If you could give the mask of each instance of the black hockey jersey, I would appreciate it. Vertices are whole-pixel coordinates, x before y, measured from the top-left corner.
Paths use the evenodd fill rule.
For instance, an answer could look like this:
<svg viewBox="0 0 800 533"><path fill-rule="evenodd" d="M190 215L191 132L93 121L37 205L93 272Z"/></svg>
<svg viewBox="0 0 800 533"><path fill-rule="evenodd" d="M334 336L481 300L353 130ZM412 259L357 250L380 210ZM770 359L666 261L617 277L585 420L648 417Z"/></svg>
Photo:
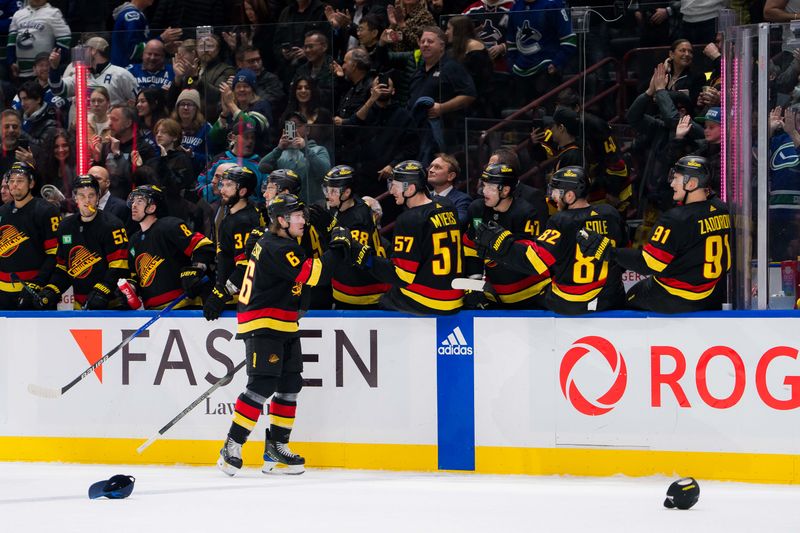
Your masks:
<svg viewBox="0 0 800 533"><path fill-rule="evenodd" d="M522 198L515 199L506 212L499 212L486 206L482 198L474 201L470 204L468 212L471 223L463 237L465 262L465 274L469 276L485 273L485 277L491 284L501 303L508 305L518 305L542 292L550 281L549 272L535 273L522 273L503 264L493 261L485 261L480 258L474 241L476 221L487 223L493 221L511 232L518 239L534 239L542 232L548 213L536 213L534 208Z"/></svg>
<svg viewBox="0 0 800 533"><path fill-rule="evenodd" d="M183 293L180 278L180 271L194 263L209 264L213 258L214 252L212 242L201 234L190 230L181 219L170 216L158 219L146 232L138 231L130 238L129 261L139 288L138 294L147 309L163 308ZM185 299L175 306L176 309L201 303L199 298Z"/></svg>
<svg viewBox="0 0 800 533"><path fill-rule="evenodd" d="M61 294L73 285L75 301L81 305L85 304L87 295L97 283L101 283L113 292L119 278L127 278L131 274L128 265L128 238L122 221L112 214L98 209L96 216L89 222L82 221L79 213L68 216L60 224L57 236L58 244L55 269L49 283L57 287Z"/></svg>
<svg viewBox="0 0 800 533"><path fill-rule="evenodd" d="M265 223L260 211L255 205L248 203L244 208L234 213L225 215L219 227L216 249L216 286L221 289L225 286L229 279L236 288L241 286L247 261L246 246L251 230L263 227Z"/></svg>
<svg viewBox="0 0 800 533"><path fill-rule="evenodd" d="M700 301L710 297L722 277L731 269L730 237L731 221L726 205L717 197L707 200L676 207L664 213L657 221L646 244L641 251L641 259L629 264L620 255L620 262L625 266L643 274L652 273L656 282L672 295L685 300Z"/></svg>
<svg viewBox="0 0 800 533"><path fill-rule="evenodd" d="M50 277L54 266L57 246L56 234L60 220L58 209L52 204L41 198L33 198L21 208L16 208L13 201L0 206L0 291L11 293L19 293L22 289L21 283L11 283L11 274L15 273L22 280L44 285Z"/></svg>
<svg viewBox="0 0 800 533"><path fill-rule="evenodd" d="M551 278L551 288L547 298L577 304L571 312L584 312L590 310L582 307L597 298L596 310L607 309L621 304L624 297L624 291L621 279L622 270L615 264L606 260L599 261L592 257L584 257L577 244L576 237L578 231L583 228L594 231L611 239L617 247L627 245L627 238L620 215L613 207L604 204L595 206L560 211L549 219L547 227L535 241L516 241L504 262L525 272L543 273L549 270ZM563 309L559 306L548 303L548 307Z"/></svg>
<svg viewBox="0 0 800 533"><path fill-rule="evenodd" d="M395 222L393 245L390 260L374 257L372 271L376 278L393 286L382 298L380 302L388 308L418 314L453 314L463 306L463 291L450 288L452 280L463 275L462 236L456 211L451 207L433 201L404 211Z"/></svg>
<svg viewBox="0 0 800 533"><path fill-rule="evenodd" d="M330 280L331 275L338 261L338 253L332 249L319 258L310 257L295 239L278 236L268 231L256 243L249 258L242 285L239 293L237 319L238 323L237 338L246 338L254 335L263 334L282 336L296 336L299 329L299 318L304 287L312 287Z"/></svg>
<svg viewBox="0 0 800 533"><path fill-rule="evenodd" d="M351 305L373 305L377 304L382 294L388 291L390 286L377 280L367 271L355 268L351 265L342 263L336 268L331 283L333 297L335 301ZM352 238L357 241L373 248L375 256L386 258L386 251L382 245L378 231L374 223L370 207L359 198L354 198L354 205L346 210L337 213L338 225L347 228L351 233Z"/></svg>

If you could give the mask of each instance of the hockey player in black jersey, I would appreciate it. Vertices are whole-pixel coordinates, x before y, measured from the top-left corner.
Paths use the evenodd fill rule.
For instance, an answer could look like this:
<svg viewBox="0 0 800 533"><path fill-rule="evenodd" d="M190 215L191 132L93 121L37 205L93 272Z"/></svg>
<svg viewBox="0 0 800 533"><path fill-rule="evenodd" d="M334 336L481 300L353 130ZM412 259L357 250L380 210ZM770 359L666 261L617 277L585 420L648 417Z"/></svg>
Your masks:
<svg viewBox="0 0 800 533"><path fill-rule="evenodd" d="M226 170L219 184L220 194L224 207L227 211L219 227L216 246L216 282L204 305L203 313L206 320L216 320L228 304L233 305L236 301L235 295L239 292L247 262L246 245L250 232L255 228L262 228L265 223L257 207L249 201L248 197L255 191L257 184L257 177L253 171L245 167L235 166Z"/></svg>
<svg viewBox="0 0 800 533"><path fill-rule="evenodd" d="M266 433L263 472L299 474L304 471L305 459L289 450L288 444L295 417L298 394L302 387L303 360L300 346L299 323L301 295L306 289L329 280L342 256L340 249L350 245L346 230L338 228L333 231L329 250L319 258L310 257L298 242L306 230L307 213L304 205L295 195L279 194L268 204L269 230L256 243L249 258L238 300L238 321L237 338L244 340L248 375L247 389L237 398L232 424L218 461L219 468L228 475L234 475L242 466L241 448L256 425L266 403L273 396L269 407L270 426Z"/></svg>
<svg viewBox="0 0 800 533"><path fill-rule="evenodd" d="M586 198L590 186L582 167L566 167L553 174L550 183L550 197L560 210L548 220L547 227L534 242L526 241L516 242L511 232L494 223L480 224L476 233L475 242L485 255L523 273L538 274L549 272L551 281L545 300L547 308L559 314L574 315L620 307L624 301L624 290L621 279L621 268L605 259L583 254L577 244L577 232L582 229L592 230L606 237L610 244L624 246L627 240L620 214L608 204L590 206Z"/></svg>
<svg viewBox="0 0 800 533"><path fill-rule="evenodd" d="M319 225L329 229L335 225L342 226L348 230L352 239L364 245L369 245L376 255L386 258L386 252L381 243L380 236L374 222L371 209L363 200L354 194L355 172L351 166L339 165L328 171L323 179L323 192L326 198L327 209L317 206L311 206L313 219L315 211L320 218ZM332 295L337 309L363 309L376 306L382 294L389 290L389 286L376 280L373 276L364 270L355 268L348 264L339 264L331 281Z"/></svg>
<svg viewBox="0 0 800 533"><path fill-rule="evenodd" d="M32 309L34 305L34 294L39 291L51 276L55 263L55 257L57 245L56 234L60 220L58 208L41 198L32 196L35 187L34 168L25 162L15 162L5 174L13 201L0 206L0 310ZM28 286L31 290L24 290L22 283ZM17 276L20 281L12 280L12 275Z"/></svg>
<svg viewBox="0 0 800 533"><path fill-rule="evenodd" d="M78 212L68 216L61 222L57 235L58 246L56 254L56 266L47 285L39 292L39 298L34 302L36 307L42 309L54 309L63 292L73 286L75 307L96 310L120 307L121 301L116 297L117 279L129 277L128 256L128 239L124 225L117 217L98 208L100 186L93 176L84 175L76 178L72 184L73 198Z"/></svg>
<svg viewBox="0 0 800 533"><path fill-rule="evenodd" d="M478 279L484 276L493 289L490 293L480 291L468 291L465 295L465 306L469 308L487 308L492 302L507 308L542 308L544 292L549 282L549 273L524 274L509 268L503 264L480 257L474 241L477 223L492 221L507 229L519 240L532 241L543 231L548 212L537 212L524 198L515 198L514 192L518 182L516 172L508 165L498 163L487 165L480 177L478 193L483 197L473 201L468 208L470 224L463 237L466 275Z"/></svg>
<svg viewBox="0 0 800 533"><path fill-rule="evenodd" d="M602 237L588 232L580 236L579 241L588 254L602 255L606 251L615 262L628 269L650 276L631 287L627 295L627 303L630 308L666 313L679 313L720 308L725 296L725 284L720 282L731 267L730 233L731 221L727 206L709 191L711 175L706 158L698 156L684 156L676 162L670 172L669 180L677 206L662 214L655 224L647 243L641 250L627 249L615 250L607 246Z"/></svg>
<svg viewBox="0 0 800 533"><path fill-rule="evenodd" d="M430 199L427 189L427 175L420 162L409 160L395 166L388 187L397 204L406 207L395 222L393 244L390 259L369 255L361 263L361 268L369 268L376 279L392 286L380 299L380 305L385 308L420 315L457 313L463 305L463 291L451 288L452 279L463 276L462 236L456 211L450 206ZM363 256L360 250L352 254L357 260Z"/></svg>
<svg viewBox="0 0 800 533"><path fill-rule="evenodd" d="M167 306L170 302L183 294L188 296L174 307L175 309L201 305L200 295L203 277L214 257L214 250L211 241L200 233L191 231L181 219L167 215L166 201L162 189L153 185L142 185L132 191L128 199L132 220L140 225L141 230L130 236L129 260L139 295L146 309L159 309Z"/></svg>

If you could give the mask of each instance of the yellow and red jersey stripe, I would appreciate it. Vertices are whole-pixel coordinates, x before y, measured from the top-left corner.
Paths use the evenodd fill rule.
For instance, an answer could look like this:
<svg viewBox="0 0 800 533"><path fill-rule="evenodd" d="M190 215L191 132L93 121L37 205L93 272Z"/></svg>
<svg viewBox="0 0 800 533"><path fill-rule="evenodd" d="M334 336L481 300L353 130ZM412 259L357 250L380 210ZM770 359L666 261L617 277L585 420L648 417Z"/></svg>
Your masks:
<svg viewBox="0 0 800 533"><path fill-rule="evenodd" d="M242 334L250 332L259 329L271 329L283 332L287 332L291 333L299 330L299 312L275 308L263 308L249 311L240 311L237 315L238 326L237 333Z"/></svg>

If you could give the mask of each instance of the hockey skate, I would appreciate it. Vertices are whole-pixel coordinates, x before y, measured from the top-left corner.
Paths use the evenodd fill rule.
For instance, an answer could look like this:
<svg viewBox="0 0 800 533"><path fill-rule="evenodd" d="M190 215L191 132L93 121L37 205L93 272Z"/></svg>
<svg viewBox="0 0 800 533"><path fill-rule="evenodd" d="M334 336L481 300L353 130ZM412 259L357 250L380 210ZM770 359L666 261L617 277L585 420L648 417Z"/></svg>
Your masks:
<svg viewBox="0 0 800 533"><path fill-rule="evenodd" d="M264 464L262 468L262 473L273 473L295 475L304 473L305 459L301 456L292 452L289 448L287 443L278 442L273 440L267 440L265 444L264 460Z"/></svg>
<svg viewBox="0 0 800 533"><path fill-rule="evenodd" d="M241 454L242 452L242 445L234 441L229 436L220 451L220 456L217 462L217 466L221 471L230 476L234 476L241 468L243 463Z"/></svg>

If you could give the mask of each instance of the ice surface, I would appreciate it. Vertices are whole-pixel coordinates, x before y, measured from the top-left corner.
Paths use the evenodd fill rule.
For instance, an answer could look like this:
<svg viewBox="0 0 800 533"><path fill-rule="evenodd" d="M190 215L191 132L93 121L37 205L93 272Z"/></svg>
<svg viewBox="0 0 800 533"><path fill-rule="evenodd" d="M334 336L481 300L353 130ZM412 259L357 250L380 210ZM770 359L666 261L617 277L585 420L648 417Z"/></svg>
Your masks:
<svg viewBox="0 0 800 533"><path fill-rule="evenodd" d="M246 468L232 479L212 467L80 465L48 463L0 463L0 532L87 532L102 531L147 533L160 531L239 533L244 531L293 533L312 531L329 532L478 533L532 532L627 532L648 533L685 531L710 533L779 532L800 532L800 486L764 485L702 481L700 502L690 511L668 510L661 505L671 478L597 478L502 476L453 473L413 473L311 469L301 476L264 475L258 469ZM136 477L134 493L126 500L89 500L86 493L90 484L116 474L129 474Z"/></svg>

